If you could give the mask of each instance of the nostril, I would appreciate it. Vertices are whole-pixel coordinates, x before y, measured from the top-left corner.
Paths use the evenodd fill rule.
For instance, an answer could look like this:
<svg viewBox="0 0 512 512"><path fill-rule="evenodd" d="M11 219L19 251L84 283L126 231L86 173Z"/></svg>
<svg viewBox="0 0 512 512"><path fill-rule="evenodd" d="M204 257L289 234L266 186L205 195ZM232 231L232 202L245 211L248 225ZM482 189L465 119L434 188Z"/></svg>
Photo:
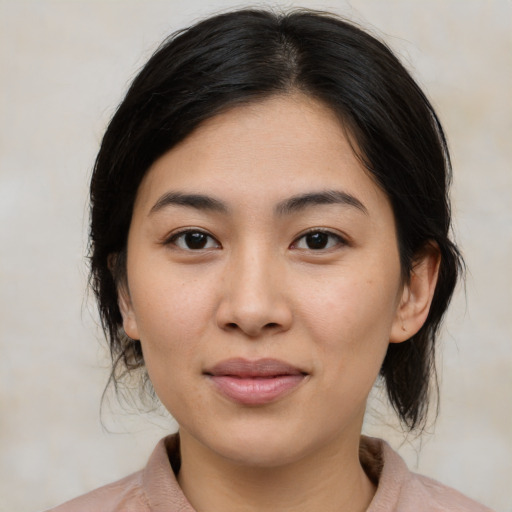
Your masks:
<svg viewBox="0 0 512 512"><path fill-rule="evenodd" d="M270 322L270 323L265 324L263 328L266 330L270 330L275 329L279 327L279 324L274 322ZM238 324L234 322L230 322L226 324L225 323L225 327L230 330L236 330L240 328Z"/></svg>

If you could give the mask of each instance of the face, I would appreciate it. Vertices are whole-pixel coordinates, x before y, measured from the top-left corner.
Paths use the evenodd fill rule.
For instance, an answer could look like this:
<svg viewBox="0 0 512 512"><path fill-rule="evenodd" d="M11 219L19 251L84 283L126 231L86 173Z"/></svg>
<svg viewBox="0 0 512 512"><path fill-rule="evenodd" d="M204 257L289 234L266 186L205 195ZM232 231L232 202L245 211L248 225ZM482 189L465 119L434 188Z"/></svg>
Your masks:
<svg viewBox="0 0 512 512"><path fill-rule="evenodd" d="M126 334L141 341L148 372L158 396L179 424L183 441L200 445L203 449L239 463L267 466L290 462L322 450L331 451L348 439L358 440L367 397L376 377L390 341L400 341L400 313L404 295L393 213L386 195L376 186L353 153L341 124L325 106L303 96L291 94L236 108L207 121L189 137L158 160L149 170L138 191L128 238L127 285L120 292Z"/></svg>

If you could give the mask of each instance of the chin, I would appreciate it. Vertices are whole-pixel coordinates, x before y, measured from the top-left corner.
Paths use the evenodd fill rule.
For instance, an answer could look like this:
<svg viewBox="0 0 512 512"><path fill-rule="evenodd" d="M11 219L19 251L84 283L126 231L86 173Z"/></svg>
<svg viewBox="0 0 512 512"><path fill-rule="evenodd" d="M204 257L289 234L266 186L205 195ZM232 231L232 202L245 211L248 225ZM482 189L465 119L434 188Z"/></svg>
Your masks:
<svg viewBox="0 0 512 512"><path fill-rule="evenodd" d="M272 468L291 464L299 460L305 455L295 443L285 443L281 442L277 443L273 443L266 440L253 440L240 443L236 442L232 442L225 446L218 447L218 453L232 462L241 466L256 468Z"/></svg>
<svg viewBox="0 0 512 512"><path fill-rule="evenodd" d="M277 425L258 425L245 426L240 429L227 428L222 435L215 435L210 439L209 448L217 454L233 463L243 466L257 468L268 468L282 466L294 463L315 450L317 443L306 439L301 431L296 431L292 428L281 428Z"/></svg>

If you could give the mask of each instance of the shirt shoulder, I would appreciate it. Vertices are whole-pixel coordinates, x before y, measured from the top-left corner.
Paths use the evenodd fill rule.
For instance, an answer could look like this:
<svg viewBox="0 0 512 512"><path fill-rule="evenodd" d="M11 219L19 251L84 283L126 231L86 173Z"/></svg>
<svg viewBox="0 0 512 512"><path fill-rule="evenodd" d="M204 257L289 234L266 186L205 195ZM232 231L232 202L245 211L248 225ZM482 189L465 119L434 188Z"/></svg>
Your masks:
<svg viewBox="0 0 512 512"><path fill-rule="evenodd" d="M47 512L149 512L150 510L148 503L142 484L142 471L140 471L120 480L104 486L62 504L54 508L48 510Z"/></svg>
<svg viewBox="0 0 512 512"><path fill-rule="evenodd" d="M360 453L361 461L367 473L377 486L377 491L367 512L409 512L413 510L417 512L492 512L492 510L478 503L452 488L444 485L430 478L411 472L403 460L388 444L381 440L362 436Z"/></svg>
<svg viewBox="0 0 512 512"><path fill-rule="evenodd" d="M195 511L184 495L175 477L179 469L180 463L179 434L168 436L160 441L153 451L144 469L127 477L67 502L46 512L189 512Z"/></svg>
<svg viewBox="0 0 512 512"><path fill-rule="evenodd" d="M408 510L409 504L416 504L423 503L424 509L433 512L445 512L449 511L466 512L492 512L491 509L473 500L456 490L437 481L427 477L413 473L411 473L411 477L403 490L403 496L402 501L404 502L403 509Z"/></svg>

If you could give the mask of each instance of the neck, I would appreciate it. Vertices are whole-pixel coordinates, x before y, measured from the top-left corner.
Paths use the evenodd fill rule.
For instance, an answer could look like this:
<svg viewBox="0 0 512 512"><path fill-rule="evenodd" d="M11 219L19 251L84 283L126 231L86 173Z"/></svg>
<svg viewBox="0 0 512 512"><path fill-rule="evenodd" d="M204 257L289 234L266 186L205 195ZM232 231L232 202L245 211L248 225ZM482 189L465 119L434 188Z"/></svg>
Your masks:
<svg viewBox="0 0 512 512"><path fill-rule="evenodd" d="M184 493L197 512L245 512L262 511L298 512L315 510L361 512L366 510L375 492L375 488L362 468L359 459L359 433L350 439L346 438L291 463L270 467L257 467L236 463L209 451L185 432L181 431L181 452L182 462L178 480Z"/></svg>

